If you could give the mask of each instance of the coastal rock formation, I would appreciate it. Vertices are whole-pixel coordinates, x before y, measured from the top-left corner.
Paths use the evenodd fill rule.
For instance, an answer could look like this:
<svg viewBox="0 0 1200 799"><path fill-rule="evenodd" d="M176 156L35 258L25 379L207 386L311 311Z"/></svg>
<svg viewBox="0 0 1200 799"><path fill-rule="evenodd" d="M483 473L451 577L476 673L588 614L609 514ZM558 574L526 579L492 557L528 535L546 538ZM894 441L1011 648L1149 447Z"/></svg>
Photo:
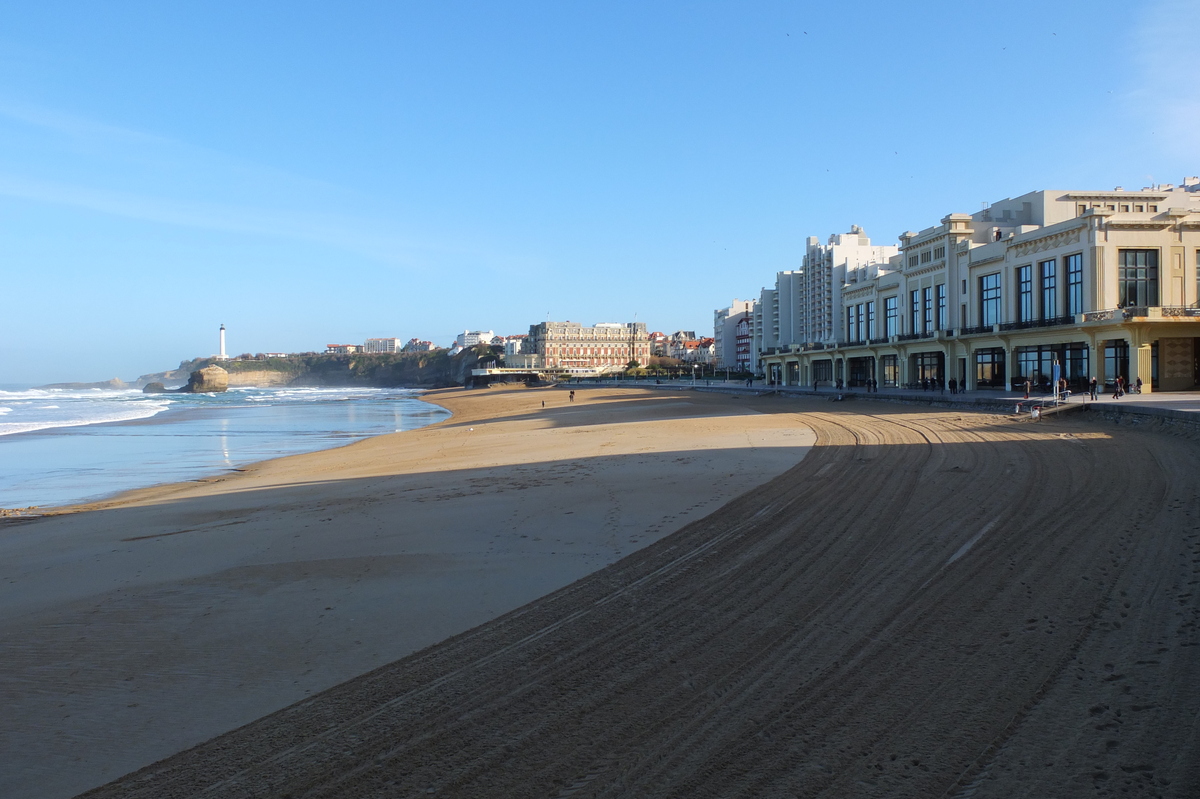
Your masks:
<svg viewBox="0 0 1200 799"><path fill-rule="evenodd" d="M219 366L211 365L191 373L187 385L177 391L181 393L218 393L227 391L229 386L229 375L227 371Z"/></svg>
<svg viewBox="0 0 1200 799"><path fill-rule="evenodd" d="M229 372L229 387L273 387L291 385L296 379L296 375L292 373L283 371L258 370L252 371L241 370Z"/></svg>
<svg viewBox="0 0 1200 799"><path fill-rule="evenodd" d="M150 382L142 388L143 393L165 393L168 391L162 382Z"/></svg>
<svg viewBox="0 0 1200 799"><path fill-rule="evenodd" d="M87 389L120 390L132 387L119 378L113 378L107 381L93 382L79 382L61 383L47 384L36 388L43 389L83 390Z"/></svg>

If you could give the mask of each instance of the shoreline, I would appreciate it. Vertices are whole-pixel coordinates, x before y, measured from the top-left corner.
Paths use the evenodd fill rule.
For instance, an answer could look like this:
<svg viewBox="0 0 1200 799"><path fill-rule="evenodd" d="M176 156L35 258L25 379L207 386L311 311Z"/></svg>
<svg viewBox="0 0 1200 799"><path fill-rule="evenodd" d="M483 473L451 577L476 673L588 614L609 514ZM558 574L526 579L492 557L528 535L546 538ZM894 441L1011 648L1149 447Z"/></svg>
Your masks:
<svg viewBox="0 0 1200 799"><path fill-rule="evenodd" d="M194 482L144 488L5 526L0 539L0 600L9 611L0 631L16 652L0 683L10 700L0 732L0 777L18 792L47 799L74 795L503 615L640 550L801 462L814 440L797 415L775 405L721 396L672 397L639 390L577 390L578 401L552 389L432 390L424 399L455 414L435 425L257 463L247 470ZM85 663L87 669L59 672L56 663Z"/></svg>
<svg viewBox="0 0 1200 799"><path fill-rule="evenodd" d="M10 474L0 471L0 480L9 479L0 501L9 518L35 507L35 514L58 513L117 501L128 492L224 476L269 460L342 447L369 438L417 429L448 410L423 400L423 390L397 389L393 393L374 391L364 393L333 391L329 397L289 393L275 398L269 391L240 392L217 401L174 402L150 416L60 425L0 435L0 448L27 465L24 470Z"/></svg>

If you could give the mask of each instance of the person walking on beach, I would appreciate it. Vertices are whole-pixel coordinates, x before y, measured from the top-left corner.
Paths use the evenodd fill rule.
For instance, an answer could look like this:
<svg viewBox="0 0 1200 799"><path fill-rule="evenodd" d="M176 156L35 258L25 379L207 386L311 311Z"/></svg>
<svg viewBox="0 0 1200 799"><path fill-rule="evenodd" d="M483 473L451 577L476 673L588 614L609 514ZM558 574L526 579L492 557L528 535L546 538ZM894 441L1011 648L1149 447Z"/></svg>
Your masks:
<svg viewBox="0 0 1200 799"><path fill-rule="evenodd" d="M1091 377L1089 385L1090 397L1092 401L1096 401L1098 398L1098 386L1097 377Z"/></svg>
<svg viewBox="0 0 1200 799"><path fill-rule="evenodd" d="M571 390L569 394L569 398L570 402L573 402L575 398L575 391Z"/></svg>

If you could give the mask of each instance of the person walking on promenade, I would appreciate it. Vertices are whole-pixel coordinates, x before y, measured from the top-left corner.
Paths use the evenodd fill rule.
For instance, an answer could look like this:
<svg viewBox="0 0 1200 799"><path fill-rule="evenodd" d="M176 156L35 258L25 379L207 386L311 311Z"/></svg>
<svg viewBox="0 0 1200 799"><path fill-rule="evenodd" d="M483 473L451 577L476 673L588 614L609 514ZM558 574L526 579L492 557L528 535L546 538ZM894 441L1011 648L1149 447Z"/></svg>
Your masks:
<svg viewBox="0 0 1200 799"><path fill-rule="evenodd" d="M1024 399L1028 400L1030 395L1031 383L1027 378L1024 383Z"/></svg>
<svg viewBox="0 0 1200 799"><path fill-rule="evenodd" d="M1095 402L1098 398L1098 384L1097 379L1094 375L1090 380L1089 387L1091 400Z"/></svg>
<svg viewBox="0 0 1200 799"><path fill-rule="evenodd" d="M952 377L949 381L949 388L951 396L957 394L957 379Z"/></svg>
<svg viewBox="0 0 1200 799"><path fill-rule="evenodd" d="M1114 390L1113 399L1118 399L1121 395L1121 386L1122 378L1119 376L1117 376L1114 382Z"/></svg>
<svg viewBox="0 0 1200 799"><path fill-rule="evenodd" d="M1140 376L1136 380L1136 393L1140 394L1142 391L1143 382Z"/></svg>

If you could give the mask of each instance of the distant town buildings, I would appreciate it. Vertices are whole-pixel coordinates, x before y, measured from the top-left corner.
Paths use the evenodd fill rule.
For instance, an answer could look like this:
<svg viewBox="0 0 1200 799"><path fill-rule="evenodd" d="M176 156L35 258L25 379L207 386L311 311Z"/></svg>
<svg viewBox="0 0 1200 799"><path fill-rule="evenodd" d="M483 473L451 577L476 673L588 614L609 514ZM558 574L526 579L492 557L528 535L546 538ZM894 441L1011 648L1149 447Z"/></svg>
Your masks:
<svg viewBox="0 0 1200 799"><path fill-rule="evenodd" d="M364 346L356 344L327 344L325 352L329 354L354 354L364 351Z"/></svg>
<svg viewBox="0 0 1200 799"><path fill-rule="evenodd" d="M975 213L950 213L937 224L901 234L897 245L875 245L857 225L822 242L810 236L800 270L779 272L773 288L764 288L748 313L734 323L735 358L779 384L843 383L852 387L875 381L881 386L943 386L951 380L968 389L1003 388L1026 383L1047 388L1057 375L1078 391L1094 376L1101 383L1142 381L1143 391L1189 388L1200 384L1200 178L1189 177L1180 185L1156 185L1137 190L1089 191L1041 190L997 202ZM744 312L736 305L714 313L714 338L721 341L718 358L726 359L729 318Z"/></svg>
<svg viewBox="0 0 1200 799"><path fill-rule="evenodd" d="M420 340L414 337L407 342L402 348L402 352L427 352L432 351L436 348L432 341L424 340Z"/></svg>
<svg viewBox="0 0 1200 799"><path fill-rule="evenodd" d="M522 354L523 348L528 337L525 333L509 336L504 339L504 352L506 360Z"/></svg>

